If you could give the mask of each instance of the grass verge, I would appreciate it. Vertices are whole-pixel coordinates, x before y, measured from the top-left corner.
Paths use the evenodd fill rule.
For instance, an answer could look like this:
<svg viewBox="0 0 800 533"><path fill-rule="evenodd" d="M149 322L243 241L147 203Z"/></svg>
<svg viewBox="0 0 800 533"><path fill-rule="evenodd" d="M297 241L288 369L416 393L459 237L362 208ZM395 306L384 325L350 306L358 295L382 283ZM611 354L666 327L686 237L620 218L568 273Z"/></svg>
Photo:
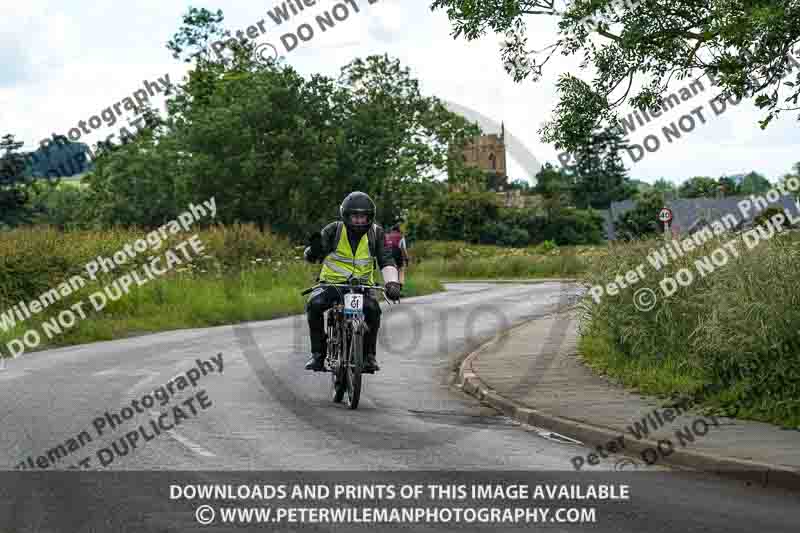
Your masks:
<svg viewBox="0 0 800 533"><path fill-rule="evenodd" d="M141 266L135 261L88 283L83 288L65 297L28 320L11 325L7 319L0 319L0 353L9 356L8 341L21 338L28 330L35 329L43 340L36 350L116 339L134 335L187 328L211 327L248 321L266 320L304 312L305 298L299 293L314 282L321 267L304 263L296 250L288 242L245 226L200 230L199 237L206 246L206 255L140 287L133 285L129 293L116 300L110 300L101 311L95 311L88 300L89 295L104 288L114 279ZM123 230L61 233L48 228L28 229L4 233L0 245L7 253L0 257L0 313L8 314L8 309L19 301L28 302L73 275L82 273L85 264L99 255L109 256L129 242L143 237L141 232ZM84 302L85 318L49 338L43 331L43 322L61 325L53 319L61 312L80 301ZM408 277L404 290L405 297L432 293L443 289L437 278L421 273ZM190 235L181 234L167 243L167 247Z"/></svg>
<svg viewBox="0 0 800 533"><path fill-rule="evenodd" d="M136 335L188 328L210 327L250 321L267 320L304 312L306 297L300 296L300 291L312 285L320 267L297 264L279 272L264 267L218 277L184 276L155 280L142 287L133 289L129 294L109 304L101 311L89 313L86 319L77 321L75 325L50 339L43 335L40 349L110 340ZM404 287L404 297L426 294L443 289L437 280L415 275ZM8 332L0 332L0 341L4 345L13 338L19 338L31 327L42 333L42 320L23 323ZM84 290L83 295L91 294L91 290Z"/></svg>
<svg viewBox="0 0 800 533"><path fill-rule="evenodd" d="M507 248L488 245L472 245L461 242L444 242L424 241L414 246L412 256L417 262L411 266L412 272L445 280L460 279L520 279L561 277L568 278L580 277L588 271L592 261L606 254L606 246L582 246L568 247L546 246L541 245L524 248Z"/></svg>
<svg viewBox="0 0 800 533"><path fill-rule="evenodd" d="M645 279L613 296L603 296L598 304L589 295L581 302L584 315L581 327L580 349L586 360L594 369L644 393L670 397L690 397L718 414L773 423L792 428L800 427L800 287L796 267L800 252L800 241L791 234L778 234L768 239L766 230L760 242L750 249L741 239L730 236L714 238L677 258L672 258L657 272L648 260L651 250L663 246L665 242L657 240L615 245L608 255L593 263L587 277L591 286L604 285L644 263ZM693 281L684 286L676 285L674 294L665 295L661 282L682 270L692 275ZM647 311L639 311L634 302L634 292L649 288L658 297L654 307Z"/></svg>

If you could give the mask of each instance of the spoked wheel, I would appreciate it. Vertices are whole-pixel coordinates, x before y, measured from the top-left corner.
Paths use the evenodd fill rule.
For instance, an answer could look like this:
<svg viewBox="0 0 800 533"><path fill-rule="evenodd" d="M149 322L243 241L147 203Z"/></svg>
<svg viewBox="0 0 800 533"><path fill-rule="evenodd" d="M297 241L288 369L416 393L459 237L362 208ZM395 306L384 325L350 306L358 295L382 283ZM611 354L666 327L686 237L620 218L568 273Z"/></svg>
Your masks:
<svg viewBox="0 0 800 533"><path fill-rule="evenodd" d="M346 381L346 405L351 409L356 409L359 403L362 381L363 355L363 334L358 327L352 334L352 340L349 347L350 353L348 364L344 365Z"/></svg>
<svg viewBox="0 0 800 533"><path fill-rule="evenodd" d="M337 355L338 362L332 369L331 376L332 384L331 389L333 402L338 403L342 403L346 388L346 374L343 362L345 358L343 353L346 353L346 346L344 350L340 348L341 352ZM343 340L346 344L346 339Z"/></svg>
<svg viewBox="0 0 800 533"><path fill-rule="evenodd" d="M340 364L339 367L333 370L331 379L332 381L332 398L333 402L338 403L342 402L345 391L345 377Z"/></svg>

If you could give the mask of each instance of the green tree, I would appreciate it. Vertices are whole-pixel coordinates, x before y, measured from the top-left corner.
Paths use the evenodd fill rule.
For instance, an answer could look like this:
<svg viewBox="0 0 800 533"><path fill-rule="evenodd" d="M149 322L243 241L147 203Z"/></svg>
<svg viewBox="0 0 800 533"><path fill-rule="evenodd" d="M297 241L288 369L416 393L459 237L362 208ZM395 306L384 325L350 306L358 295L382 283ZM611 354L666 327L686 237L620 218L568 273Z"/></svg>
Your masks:
<svg viewBox="0 0 800 533"><path fill-rule="evenodd" d="M736 196L740 194L740 188L734 179L726 176L723 176L718 179L718 185L722 192L724 196Z"/></svg>
<svg viewBox="0 0 800 533"><path fill-rule="evenodd" d="M524 194L531 192L532 188L530 184L527 180L521 179L516 179L509 182L508 187L511 190L520 190Z"/></svg>
<svg viewBox="0 0 800 533"><path fill-rule="evenodd" d="M467 192L463 193L451 193L447 195L436 209L438 221L437 226L441 240L464 240L474 243L479 242L483 227L487 223L496 221L498 217L498 207L496 203L494 193L474 192Z"/></svg>
<svg viewBox="0 0 800 533"><path fill-rule="evenodd" d="M541 131L546 142L555 142L561 150L574 151L601 125L619 124L617 112L625 104L649 109L661 107L671 81L701 74L714 77L726 96L750 97L767 114L761 124L763 129L779 112L796 109L800 95L800 71L794 83L784 84L783 79L794 67L787 57L800 38L800 4L793 0L729 0L722 2L687 0L650 0L626 3L616 0L578 0L568 3L565 11L558 13L553 0L519 0L484 2L469 0L433 0L431 10L444 9L451 22L454 38L476 39L490 31L506 34L501 54L507 71L518 81L528 78L538 82L548 61L556 54L580 56L583 60L581 68L591 71L593 79L590 85L572 73L561 76L558 85L560 100L553 117ZM536 35L535 23L544 17L559 17L559 36L554 43L530 43Z"/></svg>
<svg viewBox="0 0 800 533"><path fill-rule="evenodd" d="M418 81L395 59L379 55L353 61L342 69L338 80L315 74L306 79L289 66L273 61L257 62L252 59L253 45L247 41L228 41L222 59L209 52L211 39L223 39L230 33L222 28L223 14L191 8L183 20L183 25L168 45L174 56L192 62L192 68L167 103L167 117L152 122L136 139L122 146L105 149L89 182L95 216L105 224L160 224L187 204L215 196L219 222L253 222L299 239L338 215L338 204L348 192L359 189L372 195L378 205L380 220L392 220L412 207L432 198L428 195L441 189L431 183L447 168L449 147L466 141L480 130L444 107L437 98L421 95Z"/></svg>
<svg viewBox="0 0 800 533"><path fill-rule="evenodd" d="M19 150L25 144L15 140L14 134L6 134L0 140L0 228L7 227L13 227L32 222L36 211L29 202L30 194L42 186L35 184L35 180L25 174L26 160Z"/></svg>
<svg viewBox="0 0 800 533"><path fill-rule="evenodd" d="M655 234L663 231L662 223L657 220L658 213L664 205L664 195L660 192L652 191L643 195L636 203L634 208L624 213L615 224L617 237L622 240L629 240Z"/></svg>
<svg viewBox="0 0 800 533"><path fill-rule="evenodd" d="M548 219L552 217L555 213L571 204L572 186L571 178L561 169L556 169L551 163L545 163L536 176L536 184L532 191L542 196L545 210Z"/></svg>
<svg viewBox="0 0 800 533"><path fill-rule="evenodd" d="M629 183L635 190L637 196L652 190L653 186L651 184L641 180L635 179L631 179Z"/></svg>
<svg viewBox="0 0 800 533"><path fill-rule="evenodd" d="M792 189L792 187L788 187L787 183L789 179L794 178L800 182L800 162L798 162L793 165L793 172L786 173L781 179L781 183L787 191ZM796 190L793 194L795 201L800 201L800 191Z"/></svg>
<svg viewBox="0 0 800 533"><path fill-rule="evenodd" d="M772 188L772 184L763 176L754 171L752 171L743 177L742 181L738 189L739 194L745 195L766 193L768 191Z"/></svg>
<svg viewBox="0 0 800 533"><path fill-rule="evenodd" d="M603 241L605 237L603 231L603 219L599 212L592 209L582 210L569 207L561 210L548 220L540 233L536 235L535 241L551 240L560 245L574 245L597 244Z"/></svg>
<svg viewBox="0 0 800 533"><path fill-rule="evenodd" d="M31 197L31 203L38 214L33 223L50 225L62 230L69 230L92 229L96 224L87 216L90 191L86 187L78 186L73 183L62 181L62 182L44 187Z"/></svg>
<svg viewBox="0 0 800 533"><path fill-rule="evenodd" d="M673 181L662 177L654 182L651 190L655 192L661 193L665 199L669 199L674 198L678 196L678 189Z"/></svg>
<svg viewBox="0 0 800 533"><path fill-rule="evenodd" d="M377 55L352 61L342 69L338 82L351 98L335 108L333 112L345 114L344 141L339 153L340 171L345 179L355 180L355 185L377 199L378 206L387 216L394 217L410 206L407 199L414 188L431 181L451 167L452 146L462 147L468 140L480 133L480 129L461 116L447 110L439 99L422 95L418 81L397 59Z"/></svg>
<svg viewBox="0 0 800 533"><path fill-rule="evenodd" d="M719 186L718 181L710 177L698 176L689 179L680 185L679 189L679 193L682 198L715 198L719 190Z"/></svg>
<svg viewBox="0 0 800 533"><path fill-rule="evenodd" d="M590 138L581 143L580 147L575 154L576 160L576 165L573 170L572 183L572 193L575 205L579 209L593 208L598 209L607 209L613 201L619 201L632 197L636 191L636 187L631 184L619 153L624 146L620 133L615 128L610 128L593 133Z"/></svg>

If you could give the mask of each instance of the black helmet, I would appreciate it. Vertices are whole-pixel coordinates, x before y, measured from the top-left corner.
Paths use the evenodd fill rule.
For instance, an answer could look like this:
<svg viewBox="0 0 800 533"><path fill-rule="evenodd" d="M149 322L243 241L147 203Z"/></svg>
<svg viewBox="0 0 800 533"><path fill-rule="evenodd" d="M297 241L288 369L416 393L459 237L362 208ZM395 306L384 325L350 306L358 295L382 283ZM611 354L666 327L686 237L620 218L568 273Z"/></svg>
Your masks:
<svg viewBox="0 0 800 533"><path fill-rule="evenodd" d="M343 201L340 207L340 215L348 229L358 232L366 232L373 223L376 213L376 206L372 199L366 194L362 192L357 191L349 194ZM367 222L362 225L356 225L352 223L351 216L356 214L362 214L367 215Z"/></svg>

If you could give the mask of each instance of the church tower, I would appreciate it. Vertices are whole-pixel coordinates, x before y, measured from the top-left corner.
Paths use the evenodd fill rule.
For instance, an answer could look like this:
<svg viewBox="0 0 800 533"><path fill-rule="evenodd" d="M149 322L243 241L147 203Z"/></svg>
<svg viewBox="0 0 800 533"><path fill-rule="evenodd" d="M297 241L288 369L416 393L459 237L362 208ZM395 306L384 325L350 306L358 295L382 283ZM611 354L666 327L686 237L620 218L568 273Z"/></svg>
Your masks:
<svg viewBox="0 0 800 533"><path fill-rule="evenodd" d="M486 175L488 184L490 189L498 190L507 186L506 159L506 151L504 141L504 123L501 123L501 128L499 134L491 134L478 136L463 148L463 159L465 164L480 168Z"/></svg>

